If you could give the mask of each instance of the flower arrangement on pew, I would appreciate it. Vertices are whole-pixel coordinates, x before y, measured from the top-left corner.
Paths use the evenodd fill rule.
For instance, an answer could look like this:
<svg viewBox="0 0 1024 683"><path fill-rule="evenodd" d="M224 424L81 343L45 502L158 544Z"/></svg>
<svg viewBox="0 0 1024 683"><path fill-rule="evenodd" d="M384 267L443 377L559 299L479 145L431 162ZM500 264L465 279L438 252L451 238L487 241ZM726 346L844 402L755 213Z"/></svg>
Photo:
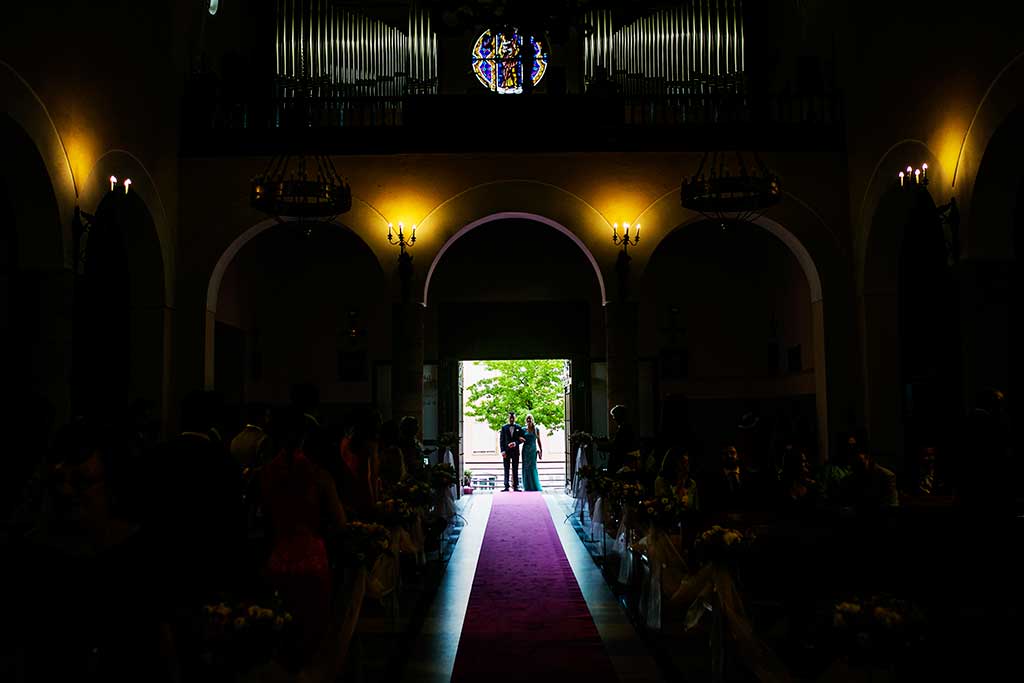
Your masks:
<svg viewBox="0 0 1024 683"><path fill-rule="evenodd" d="M636 482L619 480L611 477L606 493L607 507L606 528L611 535L618 537L624 532L630 531L635 523L635 513L644 495L644 491L642 485Z"/></svg>
<svg viewBox="0 0 1024 683"><path fill-rule="evenodd" d="M435 490L444 490L454 485L458 482L456 471L452 465L445 463L438 463L427 468L427 473L430 484Z"/></svg>
<svg viewBox="0 0 1024 683"><path fill-rule="evenodd" d="M865 597L851 597L833 604L831 614L834 642L838 649L852 660L861 662L890 661L911 647L923 637L924 615L912 602L881 595L872 595Z"/></svg>
<svg viewBox="0 0 1024 683"><path fill-rule="evenodd" d="M581 447L588 448L593 444L594 438L589 432L579 431L572 432L569 436L569 440L570 446L574 449Z"/></svg>
<svg viewBox="0 0 1024 683"><path fill-rule="evenodd" d="M684 503L672 497L663 496L650 498L640 501L637 510L637 524L646 527L653 527L659 531L669 531L676 530L683 516L687 509Z"/></svg>
<svg viewBox="0 0 1024 683"><path fill-rule="evenodd" d="M375 518L382 525L388 528L392 528L409 524L415 517L415 511L405 500L391 496L387 496L375 504Z"/></svg>
<svg viewBox="0 0 1024 683"><path fill-rule="evenodd" d="M239 672L247 671L267 662L277 654L291 635L293 623L292 615L281 608L279 599L275 599L260 604L252 602L206 604L203 608L203 639L204 659L210 664L229 668Z"/></svg>
<svg viewBox="0 0 1024 683"><path fill-rule="evenodd" d="M389 497L404 501L411 508L428 509L434 502L436 497L434 488L426 481L415 479L408 479L397 484L390 489ZM429 476L429 470L425 469L423 476Z"/></svg>
<svg viewBox="0 0 1024 683"><path fill-rule="evenodd" d="M382 524L353 521L342 526L339 533L339 538L342 560L346 566L372 568L378 557L389 551L391 545L390 534Z"/></svg>
<svg viewBox="0 0 1024 683"><path fill-rule="evenodd" d="M695 541L695 550L702 563L713 562L735 559L737 555L749 549L754 537L752 533L718 525L714 525L698 536Z"/></svg>

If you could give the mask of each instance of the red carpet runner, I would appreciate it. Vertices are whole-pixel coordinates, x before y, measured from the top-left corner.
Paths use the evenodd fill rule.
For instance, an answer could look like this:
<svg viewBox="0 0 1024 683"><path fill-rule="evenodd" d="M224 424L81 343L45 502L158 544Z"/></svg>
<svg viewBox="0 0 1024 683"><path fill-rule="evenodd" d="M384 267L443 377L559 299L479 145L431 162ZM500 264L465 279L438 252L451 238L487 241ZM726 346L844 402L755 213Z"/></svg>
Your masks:
<svg viewBox="0 0 1024 683"><path fill-rule="evenodd" d="M555 676L572 674L575 680L590 682L617 680L559 539L542 494L534 492L496 493L484 536L452 676L452 681L530 681L553 680Z"/></svg>

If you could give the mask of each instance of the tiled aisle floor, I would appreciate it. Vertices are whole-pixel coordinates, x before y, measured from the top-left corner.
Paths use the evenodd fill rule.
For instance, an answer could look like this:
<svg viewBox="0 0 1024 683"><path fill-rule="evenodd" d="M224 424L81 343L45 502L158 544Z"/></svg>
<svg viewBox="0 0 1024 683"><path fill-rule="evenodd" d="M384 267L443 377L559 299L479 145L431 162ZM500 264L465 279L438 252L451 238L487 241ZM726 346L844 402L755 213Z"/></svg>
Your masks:
<svg viewBox="0 0 1024 683"><path fill-rule="evenodd" d="M469 496L462 513L467 520L433 604L425 621L406 671L405 680L414 683L448 681L452 672L466 609L492 501L491 495ZM661 681L660 674L590 556L570 524L566 522L558 497L565 494L547 494L545 498L564 550L620 681ZM486 680L486 672L481 672L481 680ZM514 495L514 493L498 493L493 495Z"/></svg>

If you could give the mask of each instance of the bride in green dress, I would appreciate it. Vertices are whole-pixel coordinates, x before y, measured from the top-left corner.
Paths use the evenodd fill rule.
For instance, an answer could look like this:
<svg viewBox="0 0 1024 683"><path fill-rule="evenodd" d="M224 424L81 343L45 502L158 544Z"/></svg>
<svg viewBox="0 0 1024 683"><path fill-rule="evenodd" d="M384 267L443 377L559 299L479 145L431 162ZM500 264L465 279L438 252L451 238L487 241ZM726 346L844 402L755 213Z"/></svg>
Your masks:
<svg viewBox="0 0 1024 683"><path fill-rule="evenodd" d="M538 459L542 460L543 450L540 435L540 431L535 423L532 415L528 415L526 419L526 429L524 433L525 438L522 449L523 482L525 491L542 491L537 466Z"/></svg>

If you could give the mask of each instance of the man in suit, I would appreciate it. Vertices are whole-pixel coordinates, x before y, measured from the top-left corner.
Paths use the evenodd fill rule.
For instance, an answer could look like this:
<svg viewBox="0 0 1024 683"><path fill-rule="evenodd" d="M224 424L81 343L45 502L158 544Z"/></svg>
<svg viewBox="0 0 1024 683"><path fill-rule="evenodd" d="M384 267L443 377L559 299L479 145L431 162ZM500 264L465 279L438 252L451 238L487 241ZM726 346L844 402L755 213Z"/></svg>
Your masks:
<svg viewBox="0 0 1024 683"><path fill-rule="evenodd" d="M520 445L525 439L522 428L516 422L516 416L514 412L510 412L508 416L508 424L504 425L500 432L499 442L502 450L504 471L504 491L509 491L509 475L511 466L513 487L515 491L519 491L519 467Z"/></svg>

